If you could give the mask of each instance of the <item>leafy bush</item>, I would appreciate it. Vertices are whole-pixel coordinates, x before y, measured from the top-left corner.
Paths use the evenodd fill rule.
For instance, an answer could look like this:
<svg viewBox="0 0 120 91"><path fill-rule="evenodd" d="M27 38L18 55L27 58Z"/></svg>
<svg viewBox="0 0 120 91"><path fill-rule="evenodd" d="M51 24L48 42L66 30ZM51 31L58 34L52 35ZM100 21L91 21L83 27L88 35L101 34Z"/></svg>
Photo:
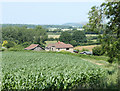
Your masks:
<svg viewBox="0 0 120 91"><path fill-rule="evenodd" d="M80 50L78 49L74 49L78 52L80 52Z"/></svg>
<svg viewBox="0 0 120 91"><path fill-rule="evenodd" d="M83 52L84 51L90 51L87 49L83 48L81 51Z"/></svg>
<svg viewBox="0 0 120 91"><path fill-rule="evenodd" d="M25 48L20 45L16 45L16 46L9 48L8 51L23 51L24 49Z"/></svg>
<svg viewBox="0 0 120 91"><path fill-rule="evenodd" d="M7 49L0 49L0 51L5 51Z"/></svg>
<svg viewBox="0 0 120 91"><path fill-rule="evenodd" d="M95 42L93 42L91 43L81 43L78 45L82 46L93 45L99 45L101 43L97 42L94 43Z"/></svg>
<svg viewBox="0 0 120 91"><path fill-rule="evenodd" d="M8 42L5 46L8 48L14 47L16 44L16 43L12 41L8 41Z"/></svg>
<svg viewBox="0 0 120 91"><path fill-rule="evenodd" d="M0 48L0 51L5 51L7 49Z"/></svg>
<svg viewBox="0 0 120 91"><path fill-rule="evenodd" d="M77 44L75 40L71 40L70 43L71 45L76 46L77 46Z"/></svg>
<svg viewBox="0 0 120 91"><path fill-rule="evenodd" d="M52 38L49 38L46 40L50 41L54 41L56 39Z"/></svg>
<svg viewBox="0 0 120 91"><path fill-rule="evenodd" d="M95 55L100 56L104 54L104 53L101 46L97 46L92 49L93 55Z"/></svg>
<svg viewBox="0 0 120 91"><path fill-rule="evenodd" d="M30 44L30 42L25 42L21 45L24 47L28 47Z"/></svg>

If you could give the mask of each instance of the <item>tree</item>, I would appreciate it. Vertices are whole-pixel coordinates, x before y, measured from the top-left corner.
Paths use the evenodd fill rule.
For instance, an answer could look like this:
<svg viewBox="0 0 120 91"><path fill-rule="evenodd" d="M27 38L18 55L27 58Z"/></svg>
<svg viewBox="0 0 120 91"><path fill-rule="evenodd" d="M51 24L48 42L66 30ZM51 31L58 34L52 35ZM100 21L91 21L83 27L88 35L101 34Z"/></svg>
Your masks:
<svg viewBox="0 0 120 91"><path fill-rule="evenodd" d="M89 15L88 19L89 17L89 23L83 26L84 29L90 32L92 31L98 33L96 34L100 34L102 30L103 26L103 13L101 8L99 7L94 6L91 8L91 12L90 10L88 14Z"/></svg>
<svg viewBox="0 0 120 91"><path fill-rule="evenodd" d="M17 44L22 44L26 42L33 43L43 44L47 38L48 37L46 31L46 29L44 29L40 26L36 26L36 28L34 29L27 29L24 25L23 27L11 26L6 26L8 27L3 27L2 30L2 36L3 42L5 40L9 41L13 41Z"/></svg>
<svg viewBox="0 0 120 91"><path fill-rule="evenodd" d="M95 7L95 6L90 9L92 9L89 13L89 23L85 26L84 27L85 29L97 32L97 33L101 33L99 32L103 31L103 34L99 36L101 44L103 49L109 57L111 59L107 60L111 63L115 60L114 59L120 60L120 45L119 47L120 43L120 1L118 2L110 2L102 3L100 7ZM105 20L106 20L106 23L102 22Z"/></svg>
<svg viewBox="0 0 120 91"><path fill-rule="evenodd" d="M110 57L109 61L112 62L113 62L115 57L116 58L120 61L120 1L118 2L112 2L104 3L100 6L104 8L105 14L108 21L108 24L107 22L105 33L103 37L107 37L105 36L109 37L109 40L107 40L108 49L110 50L106 50L109 57ZM103 42L105 42L104 39Z"/></svg>
<svg viewBox="0 0 120 91"><path fill-rule="evenodd" d="M65 43L70 43L71 39L72 41L72 37L68 32L64 31L66 32L62 32L60 36L59 40Z"/></svg>
<svg viewBox="0 0 120 91"><path fill-rule="evenodd" d="M46 39L47 41L48 36L46 32L47 30L43 28L40 26L36 26L34 34L35 34L35 42L39 44L44 43L45 43Z"/></svg>
<svg viewBox="0 0 120 91"><path fill-rule="evenodd" d="M97 46L92 49L93 55L95 55L100 56L104 54L104 53L101 46Z"/></svg>
<svg viewBox="0 0 120 91"><path fill-rule="evenodd" d="M71 40L70 43L71 44L74 46L77 46L77 42L75 40Z"/></svg>
<svg viewBox="0 0 120 91"><path fill-rule="evenodd" d="M82 43L88 42L87 41L87 39L84 32L82 31L74 31L72 35L73 40L75 40L77 44Z"/></svg>

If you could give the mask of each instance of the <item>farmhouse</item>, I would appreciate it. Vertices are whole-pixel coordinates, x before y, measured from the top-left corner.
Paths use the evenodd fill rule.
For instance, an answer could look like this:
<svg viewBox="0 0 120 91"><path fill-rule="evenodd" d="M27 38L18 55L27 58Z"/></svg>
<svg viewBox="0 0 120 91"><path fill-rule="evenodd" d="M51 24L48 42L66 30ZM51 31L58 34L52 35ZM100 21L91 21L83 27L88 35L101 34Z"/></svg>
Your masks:
<svg viewBox="0 0 120 91"><path fill-rule="evenodd" d="M39 44L32 44L26 48L24 49L27 50L33 50L37 51L44 50L42 47L41 48Z"/></svg>
<svg viewBox="0 0 120 91"><path fill-rule="evenodd" d="M57 43L48 44L46 48L44 49L47 51L58 51L58 52L63 50L66 51L73 52L73 46L70 44L66 44L62 42L58 41Z"/></svg>

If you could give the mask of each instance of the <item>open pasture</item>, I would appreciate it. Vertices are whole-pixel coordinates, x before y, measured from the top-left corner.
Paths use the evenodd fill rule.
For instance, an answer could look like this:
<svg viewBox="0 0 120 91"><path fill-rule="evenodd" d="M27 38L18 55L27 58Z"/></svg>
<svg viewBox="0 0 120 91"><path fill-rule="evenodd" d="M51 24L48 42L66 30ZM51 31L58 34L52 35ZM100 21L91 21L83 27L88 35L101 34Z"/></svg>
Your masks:
<svg viewBox="0 0 120 91"><path fill-rule="evenodd" d="M46 45L50 44L51 43L56 43L58 41L45 41Z"/></svg>
<svg viewBox="0 0 120 91"><path fill-rule="evenodd" d="M59 38L61 36L59 35L48 35L48 38Z"/></svg>
<svg viewBox="0 0 120 91"><path fill-rule="evenodd" d="M81 51L82 49L86 49L90 51L92 51L93 48L97 46L100 46L98 45L91 45L87 46L78 46L73 49L77 49Z"/></svg>

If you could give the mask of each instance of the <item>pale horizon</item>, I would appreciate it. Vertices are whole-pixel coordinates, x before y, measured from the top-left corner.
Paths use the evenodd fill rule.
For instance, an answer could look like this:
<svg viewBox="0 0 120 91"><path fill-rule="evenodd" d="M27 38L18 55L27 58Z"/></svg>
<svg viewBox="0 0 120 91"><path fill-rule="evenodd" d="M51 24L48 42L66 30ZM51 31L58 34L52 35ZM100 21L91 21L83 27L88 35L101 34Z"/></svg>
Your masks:
<svg viewBox="0 0 120 91"><path fill-rule="evenodd" d="M88 22L88 13L91 7L96 5L97 6L101 4L103 2L32 2L3 2L1 6L2 6L2 24L28 24L51 25L61 25L65 23L77 23Z"/></svg>

